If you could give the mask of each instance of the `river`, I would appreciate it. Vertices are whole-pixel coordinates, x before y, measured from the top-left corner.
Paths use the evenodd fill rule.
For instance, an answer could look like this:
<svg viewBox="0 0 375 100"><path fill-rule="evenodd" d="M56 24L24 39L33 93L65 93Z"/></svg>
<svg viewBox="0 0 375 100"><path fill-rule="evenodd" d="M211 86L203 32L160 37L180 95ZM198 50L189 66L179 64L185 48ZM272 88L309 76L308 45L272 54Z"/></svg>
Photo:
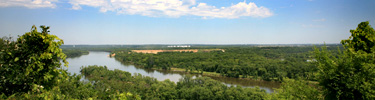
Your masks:
<svg viewBox="0 0 375 100"><path fill-rule="evenodd" d="M170 81L178 82L180 78L184 76L186 74L182 73L167 71L161 71L138 68L133 65L122 64L121 62L117 61L113 58L108 57L109 53L110 52L98 52L90 51L88 55L83 55L79 57L72 58L68 58L66 59L69 63L68 72L73 73L80 74L80 68L83 66L94 65L107 66L108 69L112 70L117 69L125 71L132 73L138 73L147 76L153 77L160 81L167 79L172 80ZM274 90L274 88L279 88L280 84L276 82L260 81L249 80L243 79L224 77L210 77L212 78L219 81L228 86L236 86L249 87L253 87L257 86L262 89L266 90L267 93L272 93ZM193 75L196 77L200 77L202 75Z"/></svg>

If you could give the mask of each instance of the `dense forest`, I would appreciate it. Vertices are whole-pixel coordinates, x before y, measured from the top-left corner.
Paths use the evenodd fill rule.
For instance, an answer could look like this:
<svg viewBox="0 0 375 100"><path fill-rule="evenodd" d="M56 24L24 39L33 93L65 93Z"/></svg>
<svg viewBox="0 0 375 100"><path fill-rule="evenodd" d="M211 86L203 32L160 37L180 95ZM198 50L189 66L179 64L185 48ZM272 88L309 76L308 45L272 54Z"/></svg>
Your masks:
<svg viewBox="0 0 375 100"><path fill-rule="evenodd" d="M87 50L73 49L62 49L62 51L65 55L66 54L67 57L70 58L79 57L80 56L89 54L89 51Z"/></svg>
<svg viewBox="0 0 375 100"><path fill-rule="evenodd" d="M194 79L190 76L185 76L176 84L168 79L164 81L157 81L155 78L143 76L139 74L132 75L128 72L115 69L116 70L109 70L104 66L87 66L80 71L86 76L88 80L94 82L94 87L103 88L98 90L103 90L108 89L109 93L123 92L128 92L139 95L143 99L149 100L162 99L190 99L201 99L205 100L210 99L237 99L246 100L253 99L257 100L262 99L266 95L265 91L258 88L227 87L227 86L218 81L216 81L207 77L199 77ZM109 86L111 88L105 88Z"/></svg>
<svg viewBox="0 0 375 100"><path fill-rule="evenodd" d="M148 53L135 53L131 51L119 51L115 52L117 61L134 64L146 68L154 68L170 70L172 68L181 68L186 70L184 71L196 72L200 73L211 72L217 73L223 76L239 78L245 78L280 81L284 78L290 78L294 79L301 78L314 81L316 80L315 75L318 69L314 64L315 60L312 55L312 51L314 50L314 46L292 47L264 47L250 46L228 47L223 46L222 48L225 52L220 51L204 52L195 52L197 53L189 52L161 52L156 54ZM328 47L333 55L337 55L337 51L343 48L335 45L331 45Z"/></svg>
<svg viewBox="0 0 375 100"><path fill-rule="evenodd" d="M66 55L60 47L63 43L63 40L54 35L49 34L49 27L41 26L42 31L38 32L37 27L33 26L31 31L26 33L15 40L8 38L1 39L0 68L0 90L1 92L0 99L125 99L231 99L266 99L270 100L291 99L310 99L314 100L319 99L328 99L371 100L375 98L375 31L369 24L369 22L361 22L355 30L350 30L351 36L347 39L341 41L342 47L330 47L324 46L312 48L310 47L301 47L297 48L293 47L243 47L237 48L233 47L223 48L226 52L199 52L195 53L187 52L183 53L169 52L154 54L129 53L129 48L112 50L116 55L116 59L125 62L133 63L146 68L158 68L163 69L182 68L188 71L196 71L201 73L212 72L219 73L223 76L269 80L282 81L282 86L273 93L268 94L263 90L256 88L228 87L220 82L214 80L207 77L200 77L194 78L187 76L181 78L179 82L175 83L168 80L162 81L158 81L154 78L150 77L146 77L139 74L132 75L128 72L117 70L108 70L106 66L83 66L81 69L81 75L72 75L62 68L62 65L67 66ZM86 79L81 79L83 74Z"/></svg>

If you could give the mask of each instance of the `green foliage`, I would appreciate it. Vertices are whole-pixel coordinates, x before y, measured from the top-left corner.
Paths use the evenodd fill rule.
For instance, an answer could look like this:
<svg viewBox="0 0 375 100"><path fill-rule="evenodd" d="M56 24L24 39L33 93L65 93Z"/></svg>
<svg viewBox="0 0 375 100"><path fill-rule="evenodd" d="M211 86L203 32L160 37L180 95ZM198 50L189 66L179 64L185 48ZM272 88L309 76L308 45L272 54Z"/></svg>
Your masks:
<svg viewBox="0 0 375 100"><path fill-rule="evenodd" d="M52 87L57 85L66 76L66 72L62 71L61 66L61 59L67 67L66 56L62 52L62 50L58 47L64 42L56 36L48 34L49 27L41 26L43 32L38 32L36 27L32 26L31 32L28 32L18 38L17 41L5 40L6 43L2 45L5 45L1 48L0 59L0 79L1 77L0 86L1 84L0 91L6 95L8 95L20 92L26 92L30 91L37 86L41 86L48 90L52 89Z"/></svg>
<svg viewBox="0 0 375 100"><path fill-rule="evenodd" d="M215 100L219 99L234 100L232 99L241 100L255 100L264 99L266 94L265 91L258 88L251 88L233 87L228 87L221 83L221 82L213 80L207 77L199 77L195 79L193 79L189 76L185 76L177 83L177 87L180 98L189 99L196 99L205 100L210 99Z"/></svg>
<svg viewBox="0 0 375 100"><path fill-rule="evenodd" d="M375 99L375 51L374 46L375 40L374 29L370 26L368 22L363 22L358 25L357 30L351 30L352 36L348 40L344 40L341 42L346 49L337 56L334 56L327 51L324 46L321 51L318 49L315 50L315 56L319 70L318 73L318 79L319 83L325 90L326 98L329 99Z"/></svg>
<svg viewBox="0 0 375 100"><path fill-rule="evenodd" d="M131 93L121 93L117 92L116 94L110 96L112 97L109 99L114 100L141 100L141 98L139 96L135 95L134 95Z"/></svg>
<svg viewBox="0 0 375 100"><path fill-rule="evenodd" d="M310 80L315 80L315 72L317 71L317 67L312 63L306 60L313 60L309 51L313 51L313 47L247 47L243 46L241 47L224 47L225 52L218 51L216 52L201 52L193 53L187 52L183 53L175 52L167 52L155 54L151 54L133 53L120 50L121 51L113 52L116 53L115 59L121 62L134 64L146 68L156 68L163 69L180 68L184 68L186 72L196 73L213 72L223 76L240 78L244 78L261 79L271 81L282 81L284 77L295 79L301 77Z"/></svg>
<svg viewBox="0 0 375 100"><path fill-rule="evenodd" d="M85 50L75 49L64 49L62 50L64 54L66 54L68 58L78 57L82 55L86 55L89 54L89 51Z"/></svg>
<svg viewBox="0 0 375 100"><path fill-rule="evenodd" d="M81 75L72 75L62 68L61 67L61 61L65 63L65 67L68 64L65 59L66 57L60 48L63 41L54 35L48 34L49 27L41 26L43 32L38 32L35 26L33 26L31 31L21 36L15 42L10 38L2 38L0 44L0 80L0 99L14 99L21 100L25 99L29 100L42 99L62 99L66 100L75 99L122 99L120 100L134 99L138 100L141 98L137 95L131 94L133 93L125 92L101 91L105 87L99 86L95 86L90 83L81 81Z"/></svg>
<svg viewBox="0 0 375 100"><path fill-rule="evenodd" d="M351 34L351 36L346 40L342 40L341 43L348 49L352 52L363 51L367 53L372 53L375 49L375 32L373 28L370 26L368 21L366 22L361 22L355 30L350 30Z"/></svg>
<svg viewBox="0 0 375 100"><path fill-rule="evenodd" d="M5 37L2 38L0 38L0 51L2 49L5 44L5 41L3 41L8 39L5 39Z"/></svg>
<svg viewBox="0 0 375 100"><path fill-rule="evenodd" d="M312 86L315 84L308 84L310 83L302 80L286 79L285 79L282 84L282 86L278 89L277 89L276 93L270 96L270 98L277 100L315 100L323 99L319 90Z"/></svg>
<svg viewBox="0 0 375 100"><path fill-rule="evenodd" d="M66 80L62 81L56 88L60 89L57 91L56 92L61 94L62 95L66 96L68 98L81 99L96 98L96 96L99 92L95 90L95 89L92 84L87 82L81 81L81 75L75 75L77 74L72 75L71 76L69 72L68 74L68 78L67 76Z"/></svg>
<svg viewBox="0 0 375 100"><path fill-rule="evenodd" d="M141 99L152 100L156 100L163 99L161 100L170 99L199 99L204 100L211 99L233 99L246 100L253 99L255 100L264 99L266 94L265 91L258 88L228 87L220 82L207 77L199 77L194 79L188 76L181 78L177 85L169 80L162 81L158 81L154 78L148 77L143 76L139 74L136 74L132 76L128 72L117 70L109 70L105 67L101 66L86 66L88 67L83 67L81 71L89 80L94 82L94 87L98 89L104 91L98 91L105 93L105 92L112 93L117 91L125 93L125 92L129 92L140 95ZM102 98L99 94L97 99L108 99L106 98Z"/></svg>

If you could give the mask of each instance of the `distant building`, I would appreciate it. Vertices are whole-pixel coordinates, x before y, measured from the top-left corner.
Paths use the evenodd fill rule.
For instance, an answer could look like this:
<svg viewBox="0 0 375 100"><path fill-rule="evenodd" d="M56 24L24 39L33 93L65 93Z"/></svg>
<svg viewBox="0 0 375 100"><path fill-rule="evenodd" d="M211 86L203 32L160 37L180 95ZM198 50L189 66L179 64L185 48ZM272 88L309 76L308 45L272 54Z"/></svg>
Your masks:
<svg viewBox="0 0 375 100"><path fill-rule="evenodd" d="M188 48L192 46L189 45L174 45L170 46L166 46L169 47L175 47L184 48Z"/></svg>
<svg viewBox="0 0 375 100"><path fill-rule="evenodd" d="M186 49L184 50L131 50L132 52L137 53L149 53L156 54L160 52L194 52L194 53L198 52L198 49Z"/></svg>
<svg viewBox="0 0 375 100"><path fill-rule="evenodd" d="M309 59L305 61L308 62L317 62L317 60L315 59L310 59L312 60Z"/></svg>

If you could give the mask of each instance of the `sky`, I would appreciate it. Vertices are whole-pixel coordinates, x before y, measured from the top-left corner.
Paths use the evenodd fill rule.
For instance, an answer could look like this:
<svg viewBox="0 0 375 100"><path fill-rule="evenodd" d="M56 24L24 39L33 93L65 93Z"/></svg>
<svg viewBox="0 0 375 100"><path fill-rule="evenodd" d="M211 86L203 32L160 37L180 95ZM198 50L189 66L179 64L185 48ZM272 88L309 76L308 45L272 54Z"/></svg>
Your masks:
<svg viewBox="0 0 375 100"><path fill-rule="evenodd" d="M64 43L69 45L90 44L195 44L306 44L337 43L344 39L348 39L350 35L350 30L355 29L360 22L369 21L371 26L375 27L375 0L244 0L135 0L0 0L0 37L8 36L16 37L30 31L32 25L38 26L43 25L50 26L50 34L55 35L64 40Z"/></svg>

